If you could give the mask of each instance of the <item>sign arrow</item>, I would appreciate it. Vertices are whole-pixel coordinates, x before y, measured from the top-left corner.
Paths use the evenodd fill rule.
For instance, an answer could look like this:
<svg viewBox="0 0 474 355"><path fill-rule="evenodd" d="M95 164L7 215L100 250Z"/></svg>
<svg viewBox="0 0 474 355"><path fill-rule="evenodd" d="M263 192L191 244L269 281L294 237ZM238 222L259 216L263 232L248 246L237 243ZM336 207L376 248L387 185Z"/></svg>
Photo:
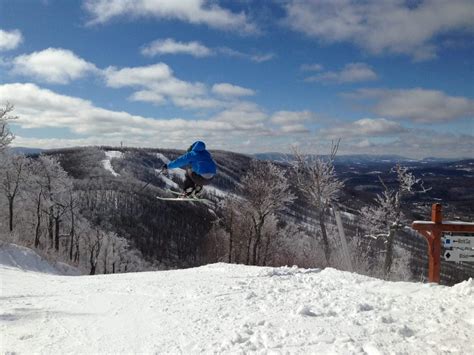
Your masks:
<svg viewBox="0 0 474 355"><path fill-rule="evenodd" d="M448 236L450 237L445 237L444 242L444 246L447 248L474 248L474 237L456 236Z"/></svg>

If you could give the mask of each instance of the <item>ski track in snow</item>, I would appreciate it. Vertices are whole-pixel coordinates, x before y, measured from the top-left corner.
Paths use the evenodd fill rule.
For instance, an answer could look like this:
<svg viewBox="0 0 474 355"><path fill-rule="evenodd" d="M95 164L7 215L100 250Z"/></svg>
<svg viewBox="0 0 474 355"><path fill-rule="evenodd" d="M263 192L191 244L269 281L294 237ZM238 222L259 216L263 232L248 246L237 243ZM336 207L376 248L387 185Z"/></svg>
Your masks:
<svg viewBox="0 0 474 355"><path fill-rule="evenodd" d="M111 164L111 159L116 158L118 159L123 157L123 153L119 151L105 151L106 159L102 160L103 167L108 171L115 177L120 176L113 168Z"/></svg>
<svg viewBox="0 0 474 355"><path fill-rule="evenodd" d="M197 353L280 354L377 354L398 353L407 354L474 353L474 281L470 279L453 287L403 282L388 282L333 269L269 268L222 264L214 264L193 269L94 276L61 276L22 271L8 266L0 266L1 287L0 329L2 336L0 352L26 354L33 353L52 354L79 353L174 353L193 354Z"/></svg>

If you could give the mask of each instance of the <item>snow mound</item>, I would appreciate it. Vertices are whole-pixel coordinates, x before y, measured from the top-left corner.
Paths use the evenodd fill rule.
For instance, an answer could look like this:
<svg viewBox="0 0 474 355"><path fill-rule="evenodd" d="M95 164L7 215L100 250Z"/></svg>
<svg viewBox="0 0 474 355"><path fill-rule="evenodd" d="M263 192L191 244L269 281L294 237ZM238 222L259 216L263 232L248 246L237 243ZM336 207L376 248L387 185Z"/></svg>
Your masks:
<svg viewBox="0 0 474 355"><path fill-rule="evenodd" d="M24 271L30 271L53 274L59 274L58 270L57 270L35 252L32 249L14 244L8 243L2 243L0 246L0 266L10 267L20 269Z"/></svg>
<svg viewBox="0 0 474 355"><path fill-rule="evenodd" d="M70 277L24 272L7 268L0 268L2 299L0 303L0 353L51 353L58 354L103 353L186 354L209 353L246 354L474 354L474 303L472 279L451 287L428 284L401 282L389 282L333 269L301 269L294 267L275 268L225 264L219 263L191 269L108 275Z"/></svg>
<svg viewBox="0 0 474 355"><path fill-rule="evenodd" d="M78 276L82 273L76 268L65 263L61 262L57 262L52 265L45 260L32 249L22 246L10 243L0 243L0 268L10 268L19 269L23 271L28 271L51 274L58 275Z"/></svg>

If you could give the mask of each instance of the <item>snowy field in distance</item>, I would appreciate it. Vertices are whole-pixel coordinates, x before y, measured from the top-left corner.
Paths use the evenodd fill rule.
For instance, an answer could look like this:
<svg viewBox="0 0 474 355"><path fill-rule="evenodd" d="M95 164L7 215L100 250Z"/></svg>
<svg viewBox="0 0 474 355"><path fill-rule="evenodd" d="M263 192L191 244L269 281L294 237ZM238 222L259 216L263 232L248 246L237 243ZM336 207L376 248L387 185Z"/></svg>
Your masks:
<svg viewBox="0 0 474 355"><path fill-rule="evenodd" d="M20 270L12 266L0 265L1 288L0 321L1 342L0 353L18 354L115 353L175 353L193 354L197 353L340 354L438 354L443 353L474 354L474 283L472 279L451 287L424 284L384 281L332 269L312 270L293 268L275 268L220 264L214 264L193 269L93 276L61 276Z"/></svg>

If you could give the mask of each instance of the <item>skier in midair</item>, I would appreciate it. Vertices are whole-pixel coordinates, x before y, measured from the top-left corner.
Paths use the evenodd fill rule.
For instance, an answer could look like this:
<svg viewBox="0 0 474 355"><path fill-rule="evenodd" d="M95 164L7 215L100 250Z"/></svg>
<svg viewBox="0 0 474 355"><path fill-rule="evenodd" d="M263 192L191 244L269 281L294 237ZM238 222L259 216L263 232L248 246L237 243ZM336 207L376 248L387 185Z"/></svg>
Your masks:
<svg viewBox="0 0 474 355"><path fill-rule="evenodd" d="M184 192L183 193L184 196L197 196L202 192L203 186L210 184L210 183L217 172L217 167L210 153L206 149L205 143L201 141L196 141L190 146L185 154L170 162L162 167L162 172L167 174L168 169L172 169L184 167L186 168L186 176L183 188Z"/></svg>

